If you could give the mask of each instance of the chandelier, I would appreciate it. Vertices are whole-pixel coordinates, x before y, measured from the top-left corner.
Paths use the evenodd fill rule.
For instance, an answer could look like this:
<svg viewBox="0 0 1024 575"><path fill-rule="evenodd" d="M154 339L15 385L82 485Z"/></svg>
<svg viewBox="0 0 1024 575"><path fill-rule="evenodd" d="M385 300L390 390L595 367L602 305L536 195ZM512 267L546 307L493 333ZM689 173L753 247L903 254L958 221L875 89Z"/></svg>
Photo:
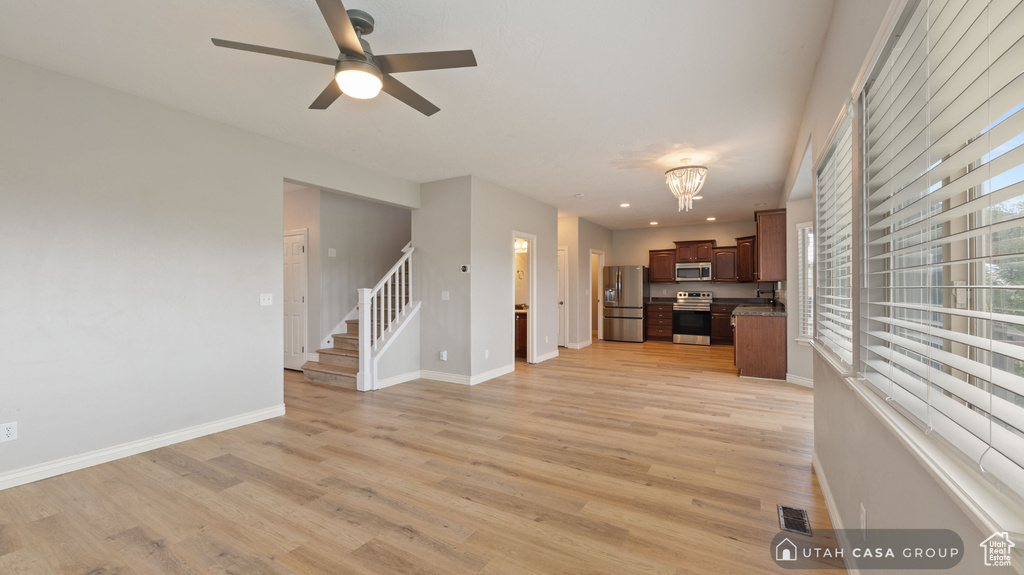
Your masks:
<svg viewBox="0 0 1024 575"><path fill-rule="evenodd" d="M685 165L666 171L666 181L673 194L679 200L679 211L692 209L692 200L703 186L708 171L708 167L695 165Z"/></svg>

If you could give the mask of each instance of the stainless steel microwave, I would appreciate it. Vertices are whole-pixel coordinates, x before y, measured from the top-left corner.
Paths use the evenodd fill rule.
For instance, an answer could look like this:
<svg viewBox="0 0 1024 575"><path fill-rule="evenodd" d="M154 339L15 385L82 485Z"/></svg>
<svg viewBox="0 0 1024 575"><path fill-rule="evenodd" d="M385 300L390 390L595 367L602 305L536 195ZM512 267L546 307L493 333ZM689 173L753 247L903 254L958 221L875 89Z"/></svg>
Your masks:
<svg viewBox="0 0 1024 575"><path fill-rule="evenodd" d="M677 263L675 275L677 282L699 281L711 281L711 263L704 262L698 263Z"/></svg>

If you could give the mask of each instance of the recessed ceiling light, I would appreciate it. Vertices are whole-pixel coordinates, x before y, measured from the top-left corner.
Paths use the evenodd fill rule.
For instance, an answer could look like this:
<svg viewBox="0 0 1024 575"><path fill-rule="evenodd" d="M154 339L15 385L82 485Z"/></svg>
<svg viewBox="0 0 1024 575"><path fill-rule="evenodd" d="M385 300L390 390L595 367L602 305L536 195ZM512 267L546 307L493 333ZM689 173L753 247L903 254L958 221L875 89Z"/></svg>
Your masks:
<svg viewBox="0 0 1024 575"><path fill-rule="evenodd" d="M621 207L625 208L626 207L630 207L630 204L628 203L621 203L620 206Z"/></svg>
<svg viewBox="0 0 1024 575"><path fill-rule="evenodd" d="M691 199L696 200L704 199L703 198L703 196L695 196Z"/></svg>
<svg viewBox="0 0 1024 575"><path fill-rule="evenodd" d="M650 222L650 225L658 225L658 222L657 221L654 221Z"/></svg>
<svg viewBox="0 0 1024 575"><path fill-rule="evenodd" d="M716 218L714 217L709 217L708 216L707 221L715 221Z"/></svg>
<svg viewBox="0 0 1024 575"><path fill-rule="evenodd" d="M578 193L573 197L579 198L581 199L586 197L584 193Z"/></svg>
<svg viewBox="0 0 1024 575"><path fill-rule="evenodd" d="M762 207L766 205L766 203L764 202L760 202L755 204L754 203L754 207Z"/></svg>

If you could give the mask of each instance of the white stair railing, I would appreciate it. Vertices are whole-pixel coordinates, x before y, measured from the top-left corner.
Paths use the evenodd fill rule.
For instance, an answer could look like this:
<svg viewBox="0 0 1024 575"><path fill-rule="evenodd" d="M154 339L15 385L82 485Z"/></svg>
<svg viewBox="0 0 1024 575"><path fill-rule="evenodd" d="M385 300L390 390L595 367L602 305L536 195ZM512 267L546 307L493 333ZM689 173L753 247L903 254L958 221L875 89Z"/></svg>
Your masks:
<svg viewBox="0 0 1024 575"><path fill-rule="evenodd" d="M412 255L415 249L408 243L402 250L404 254L372 289L358 289L359 313L359 373L357 379L357 389L364 392L375 388L376 376L374 372L375 358L385 337L393 332L412 300Z"/></svg>

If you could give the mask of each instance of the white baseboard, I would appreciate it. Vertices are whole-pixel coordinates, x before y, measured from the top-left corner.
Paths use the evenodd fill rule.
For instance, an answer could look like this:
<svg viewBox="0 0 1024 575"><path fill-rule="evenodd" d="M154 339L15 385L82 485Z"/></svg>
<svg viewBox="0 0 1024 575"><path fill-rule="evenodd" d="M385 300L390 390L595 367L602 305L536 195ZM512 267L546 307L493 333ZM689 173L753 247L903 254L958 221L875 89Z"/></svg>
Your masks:
<svg viewBox="0 0 1024 575"><path fill-rule="evenodd" d="M474 376L469 376L458 374L425 370L420 370L420 378L462 385L476 385L503 375L513 372L516 364L512 363Z"/></svg>
<svg viewBox="0 0 1024 575"><path fill-rule="evenodd" d="M566 347L569 349L582 349L589 346L593 344L592 340L589 339L584 341L576 343L567 343Z"/></svg>
<svg viewBox="0 0 1024 575"><path fill-rule="evenodd" d="M378 380L378 385L377 389L381 389L395 385L422 378L421 371L417 370L409 372L400 375Z"/></svg>
<svg viewBox="0 0 1024 575"><path fill-rule="evenodd" d="M559 351L558 353L557 347L555 350L546 354L538 356L535 356L535 363L540 363L559 356Z"/></svg>
<svg viewBox="0 0 1024 575"><path fill-rule="evenodd" d="M0 490L25 484L104 463L159 448L279 416L285 415L285 406L283 403L276 406L230 417L216 421L158 435L78 455L68 457L0 474Z"/></svg>
<svg viewBox="0 0 1024 575"><path fill-rule="evenodd" d="M813 389L813 384L814 382L812 378L808 378L787 373L786 377L786 381L794 384Z"/></svg>
<svg viewBox="0 0 1024 575"><path fill-rule="evenodd" d="M471 377L471 381L470 385L475 385L501 376L515 371L515 364L513 363Z"/></svg>
<svg viewBox="0 0 1024 575"><path fill-rule="evenodd" d="M837 505L830 489L816 450L812 450L812 467L814 471L828 511L831 523L837 537L840 548L845 549L851 549L854 547L850 543L842 519L838 511ZM847 566L847 572L851 575L860 575L860 571L853 567Z"/></svg>
<svg viewBox="0 0 1024 575"><path fill-rule="evenodd" d="M444 372L440 372L428 370L420 370L420 378L436 381L464 385L471 385L469 376Z"/></svg>

